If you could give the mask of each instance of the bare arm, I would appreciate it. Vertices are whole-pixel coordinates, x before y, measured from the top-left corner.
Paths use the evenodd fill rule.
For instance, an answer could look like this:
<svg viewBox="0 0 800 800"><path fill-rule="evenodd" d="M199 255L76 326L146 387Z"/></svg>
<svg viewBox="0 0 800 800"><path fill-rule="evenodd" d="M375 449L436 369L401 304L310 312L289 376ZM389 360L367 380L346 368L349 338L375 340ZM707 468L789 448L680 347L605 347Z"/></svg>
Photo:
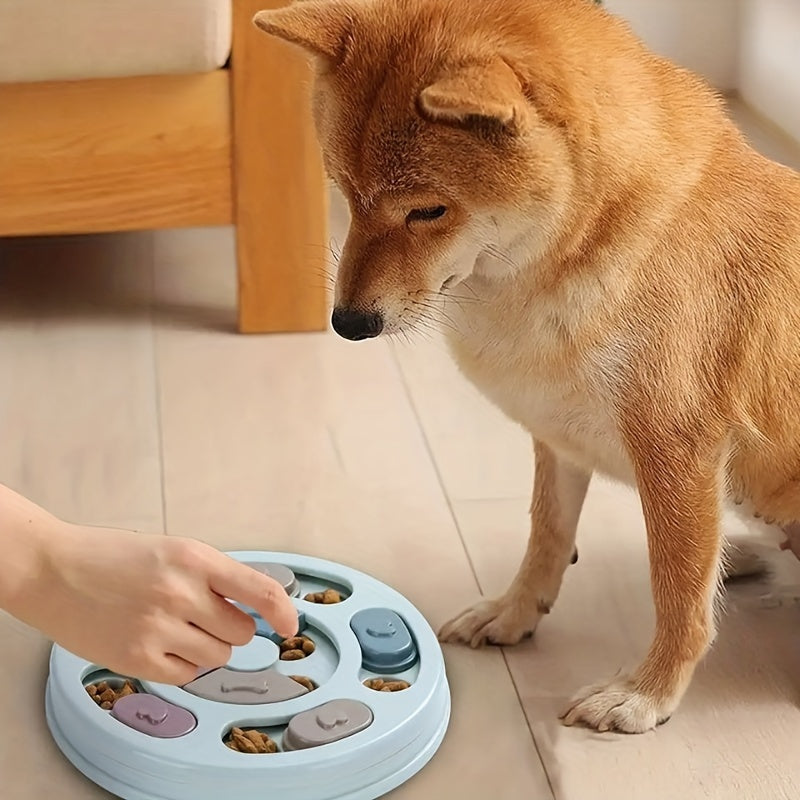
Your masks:
<svg viewBox="0 0 800 800"><path fill-rule="evenodd" d="M236 600L258 611L278 632L289 637L297 631L297 614L291 601L278 583L197 540L77 525L64 522L5 486L0 487L0 607L80 656L127 676L180 685L194 678L199 667L222 666L230 659L231 646L247 644L255 633L253 618L227 601Z"/></svg>

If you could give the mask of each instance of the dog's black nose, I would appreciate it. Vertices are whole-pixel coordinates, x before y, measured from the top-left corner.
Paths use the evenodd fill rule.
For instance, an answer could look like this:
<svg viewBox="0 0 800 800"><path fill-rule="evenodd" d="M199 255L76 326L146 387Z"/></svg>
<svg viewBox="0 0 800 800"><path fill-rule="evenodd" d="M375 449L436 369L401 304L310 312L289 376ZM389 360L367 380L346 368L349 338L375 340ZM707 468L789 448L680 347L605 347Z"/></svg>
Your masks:
<svg viewBox="0 0 800 800"><path fill-rule="evenodd" d="M355 341L377 337L383 331L383 319L381 314L372 312L365 312L344 308L336 308L332 315L332 325L335 332L344 338Z"/></svg>

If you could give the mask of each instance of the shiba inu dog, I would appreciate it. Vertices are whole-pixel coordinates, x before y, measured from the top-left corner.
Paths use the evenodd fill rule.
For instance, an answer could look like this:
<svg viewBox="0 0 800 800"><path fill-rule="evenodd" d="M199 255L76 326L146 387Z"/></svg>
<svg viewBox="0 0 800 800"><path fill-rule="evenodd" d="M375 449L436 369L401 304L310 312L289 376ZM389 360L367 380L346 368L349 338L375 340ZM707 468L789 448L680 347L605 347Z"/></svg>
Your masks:
<svg viewBox="0 0 800 800"><path fill-rule="evenodd" d="M721 508L730 499L787 527L800 517L800 176L754 152L727 117L722 103L700 79L648 51L627 26L587 0L307 0L256 15L257 26L308 51L315 65L314 114L326 168L349 202L352 221L339 266L332 323L338 334L353 340L412 330L448 301L447 341L461 370L496 405L530 432L534 442L535 474L528 550L518 574L504 596L472 606L442 629L443 641L513 644L532 631L557 600L564 571L576 554L576 527L592 473L602 473L639 489L647 530L657 628L649 652L634 673L582 691L564 715L565 722L635 733L651 729L673 714L714 634L714 609L722 562Z"/></svg>

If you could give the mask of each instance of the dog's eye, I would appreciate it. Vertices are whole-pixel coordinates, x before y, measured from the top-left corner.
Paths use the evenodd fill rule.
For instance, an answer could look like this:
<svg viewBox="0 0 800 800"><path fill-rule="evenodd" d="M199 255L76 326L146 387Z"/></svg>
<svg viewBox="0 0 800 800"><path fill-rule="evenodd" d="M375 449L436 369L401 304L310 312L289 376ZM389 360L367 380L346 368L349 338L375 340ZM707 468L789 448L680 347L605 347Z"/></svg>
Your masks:
<svg viewBox="0 0 800 800"><path fill-rule="evenodd" d="M419 222L426 222L435 220L441 218L446 213L447 209L444 205L434 207L415 209L409 212L406 218L406 223Z"/></svg>

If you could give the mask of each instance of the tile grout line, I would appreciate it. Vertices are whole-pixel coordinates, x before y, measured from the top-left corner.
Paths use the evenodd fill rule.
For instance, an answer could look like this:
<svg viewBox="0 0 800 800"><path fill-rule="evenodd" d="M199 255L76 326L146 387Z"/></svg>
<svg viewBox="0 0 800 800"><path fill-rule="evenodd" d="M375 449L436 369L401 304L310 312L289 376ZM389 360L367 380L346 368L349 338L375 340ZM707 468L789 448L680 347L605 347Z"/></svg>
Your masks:
<svg viewBox="0 0 800 800"><path fill-rule="evenodd" d="M155 419L157 431L159 474L159 480L161 497L162 533L167 536L167 513L163 424L162 413L160 372L158 368L157 324L156 303L156 232L151 232L150 262L151 272L151 286L149 314L150 318L152 366L153 376Z"/></svg>
<svg viewBox="0 0 800 800"><path fill-rule="evenodd" d="M470 554L460 525L454 510L453 503L446 489L442 475L415 401L409 384L396 353L393 343L389 343L391 357L404 389L408 401L417 423L427 453L433 467L451 517L460 540L471 571L481 596L485 596L474 562ZM501 656L504 663L527 728L529 732L533 746L550 790L551 797L555 800L556 796L553 781L544 759L522 700L519 688L509 664L505 648L500 648Z"/></svg>
<svg viewBox="0 0 800 800"><path fill-rule="evenodd" d="M556 796L555 787L546 762L544 758L535 735L530 718L523 702L519 687L509 663L505 647L500 647L501 654L511 680L512 685L525 721L525 725L529 731L533 745L549 787L552 799L556 800Z"/></svg>

